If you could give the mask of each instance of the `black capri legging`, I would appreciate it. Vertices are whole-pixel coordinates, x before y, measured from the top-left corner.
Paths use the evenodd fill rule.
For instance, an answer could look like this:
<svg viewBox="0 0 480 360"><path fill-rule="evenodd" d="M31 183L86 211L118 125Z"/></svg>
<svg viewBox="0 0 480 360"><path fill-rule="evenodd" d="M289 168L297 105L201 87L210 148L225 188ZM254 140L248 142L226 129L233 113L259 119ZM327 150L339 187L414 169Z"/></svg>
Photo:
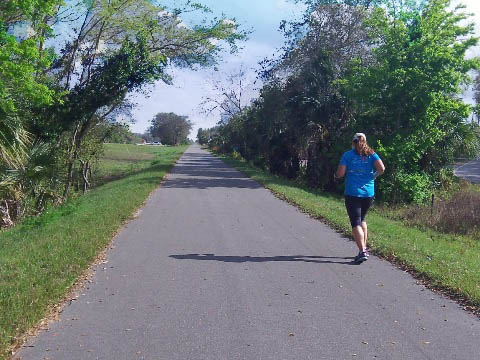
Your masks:
<svg viewBox="0 0 480 360"><path fill-rule="evenodd" d="M373 202L374 197L357 197L345 195L345 203L346 207L350 220L352 228L356 226L361 226L361 224L365 219L367 213L369 209Z"/></svg>

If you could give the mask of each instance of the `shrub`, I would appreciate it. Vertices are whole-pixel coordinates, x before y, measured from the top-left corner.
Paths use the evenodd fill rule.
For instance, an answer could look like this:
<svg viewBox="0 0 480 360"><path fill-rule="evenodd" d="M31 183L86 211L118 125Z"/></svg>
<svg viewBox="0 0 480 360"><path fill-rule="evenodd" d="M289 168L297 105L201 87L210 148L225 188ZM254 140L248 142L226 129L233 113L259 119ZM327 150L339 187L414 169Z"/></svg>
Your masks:
<svg viewBox="0 0 480 360"><path fill-rule="evenodd" d="M429 175L425 173L415 173L411 174L401 170L387 174L379 183L379 191L381 196L384 201L396 203L404 202L407 203L414 203L418 204L426 202L432 196L432 181Z"/></svg>
<svg viewBox="0 0 480 360"><path fill-rule="evenodd" d="M414 225L427 226L441 232L464 235L469 235L480 238L480 192L472 190L462 190L457 192L448 199L435 201L433 208L426 206L409 206L402 211L401 217L409 223Z"/></svg>
<svg viewBox="0 0 480 360"><path fill-rule="evenodd" d="M232 157L236 160L241 160L243 159L241 155L237 150L233 150L232 155Z"/></svg>

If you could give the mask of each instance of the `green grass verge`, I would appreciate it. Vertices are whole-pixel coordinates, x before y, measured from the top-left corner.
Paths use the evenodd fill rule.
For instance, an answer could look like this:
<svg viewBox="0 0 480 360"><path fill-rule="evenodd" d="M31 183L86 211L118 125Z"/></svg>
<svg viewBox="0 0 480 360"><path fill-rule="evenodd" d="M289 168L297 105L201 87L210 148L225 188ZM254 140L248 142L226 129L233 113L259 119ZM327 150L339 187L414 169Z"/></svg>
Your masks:
<svg viewBox="0 0 480 360"><path fill-rule="evenodd" d="M159 153L165 152L168 147L150 146L139 146L120 144L106 144L105 147L104 152L94 171L94 185L98 186L103 184L135 173L142 170L147 167L157 158Z"/></svg>
<svg viewBox="0 0 480 360"><path fill-rule="evenodd" d="M135 211L161 182L164 176L187 147L153 147L129 145L109 145L100 166L104 175L113 174L123 178L105 184L76 199L72 200L60 207L50 209L41 216L31 219L12 229L0 233L0 358L7 358L8 349L17 342L17 338L37 324L45 315L49 307L61 301L68 291L75 283L81 274L85 272L100 251L105 248L121 225L130 218Z"/></svg>
<svg viewBox="0 0 480 360"><path fill-rule="evenodd" d="M409 227L399 221L395 221L387 218L373 208L367 218L369 226L369 245L375 253L394 261L415 272L417 276L427 280L431 286L445 290L468 306L478 309L480 305L480 242L468 237L443 234L432 230ZM274 176L267 172L251 166L244 161L225 156L221 156L223 160L232 165L276 194L314 217L321 218L338 230L351 236L351 229L342 197L334 196L302 186L295 182Z"/></svg>

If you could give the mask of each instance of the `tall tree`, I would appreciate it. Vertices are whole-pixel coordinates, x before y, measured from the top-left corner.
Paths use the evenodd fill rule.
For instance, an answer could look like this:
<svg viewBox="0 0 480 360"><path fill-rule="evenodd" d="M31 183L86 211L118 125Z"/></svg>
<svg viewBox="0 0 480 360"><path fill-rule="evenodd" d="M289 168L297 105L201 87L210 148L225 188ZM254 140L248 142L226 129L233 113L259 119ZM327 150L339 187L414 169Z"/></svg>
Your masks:
<svg viewBox="0 0 480 360"><path fill-rule="evenodd" d="M70 12L75 14L80 10L80 21L74 29L73 35L62 51L62 56L57 59L50 70L68 94L63 102L52 109L55 122L52 122L51 112L34 124L35 132L40 136L49 136L64 137L68 131L70 139L66 149L66 156L68 169L64 196L67 197L73 179L79 151L84 137L92 127L101 122L121 105L127 93L155 80L171 81L166 71L167 65L188 66L207 66L214 63L223 41L234 45L237 40L244 38L244 34L238 31L235 23L224 18L214 19L212 23L190 28L183 24L180 15L185 11L200 11L204 13L209 10L201 5L188 2L185 8L169 11L152 1L142 0L94 0L86 2L82 1L72 3L62 14Z"/></svg>
<svg viewBox="0 0 480 360"><path fill-rule="evenodd" d="M225 78L219 78L217 74L214 74L211 83L213 91L213 95L208 95L204 97L201 106L204 112L210 115L214 112L219 112L221 118L220 122L227 122L236 114L242 111L247 104L248 99L246 74L243 66L240 66L238 70L231 73L227 74Z"/></svg>
<svg viewBox="0 0 480 360"><path fill-rule="evenodd" d="M32 0L19 1L11 0L5 0L0 3L0 166L18 166L17 160L24 157L28 138L24 128L25 124L25 119L32 118L31 109L36 106L44 106L54 102L54 92L47 86L43 72L49 65L52 59L49 52L45 51L40 45L44 40L45 34L49 28L43 19L53 15L62 1L58 0L48 0L44 1ZM17 37L12 34L21 29L25 32Z"/></svg>
<svg viewBox="0 0 480 360"><path fill-rule="evenodd" d="M158 137L163 145L178 145L187 142L187 138L192 128L192 123L189 121L187 116L182 116L172 113L158 113L152 121L152 124L149 131L153 137Z"/></svg>
<svg viewBox="0 0 480 360"><path fill-rule="evenodd" d="M469 15L462 12L462 7L452 8L449 0L391 0L385 1L307 0L308 9L302 21L282 24L289 41L283 56L263 63L264 70L261 74L266 82L257 101L219 128L215 144L225 150L240 149L242 155L275 173L291 177L298 176L300 159L306 166L305 176L312 185L330 189L334 186L332 176L341 152L349 147L352 134L359 131L367 133L370 142L386 162L388 171L379 183L380 195L391 201L424 201L449 173L447 166L458 152L473 154L478 149L479 139L475 128L466 122L470 108L460 97L462 87L470 81L469 71L479 67L479 58L465 58L466 51L478 43L473 34L473 25L468 23Z"/></svg>
<svg viewBox="0 0 480 360"><path fill-rule="evenodd" d="M475 103L474 109L473 110L477 118L477 122L479 126L480 124L480 71L476 70L476 75L473 81L473 99Z"/></svg>
<svg viewBox="0 0 480 360"><path fill-rule="evenodd" d="M378 141L379 150L389 165L390 171L382 182L383 190L392 195L404 194L406 201L421 201L430 195L434 175L452 160L460 139L464 140L469 131L465 121L468 116L469 108L460 97L462 86L470 82L469 71L479 66L479 58L466 59L465 55L467 50L478 43L478 39L473 36L473 24L463 24L470 16L462 12L462 7L451 9L449 0L430 0L420 12L403 12L410 15L394 19L381 8L377 8L367 22L371 32L370 46L374 48L374 63L366 66L358 60L345 80L346 90L354 102L357 113L355 127L372 134L372 141Z"/></svg>

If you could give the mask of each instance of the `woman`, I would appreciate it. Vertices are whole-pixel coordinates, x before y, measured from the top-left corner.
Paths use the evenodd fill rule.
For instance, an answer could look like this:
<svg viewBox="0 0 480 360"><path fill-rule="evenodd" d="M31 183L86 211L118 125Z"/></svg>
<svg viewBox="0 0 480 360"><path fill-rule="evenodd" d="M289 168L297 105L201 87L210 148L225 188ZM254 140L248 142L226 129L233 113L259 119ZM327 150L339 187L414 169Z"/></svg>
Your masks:
<svg viewBox="0 0 480 360"><path fill-rule="evenodd" d="M360 264L368 259L367 244L367 237L368 231L365 217L369 208L373 202L374 196L374 180L385 172L385 167L382 161L376 153L369 147L364 133L356 133L353 138L352 145L352 150L345 152L341 158L338 168L335 174L335 178L341 178L346 175L345 192L345 203L351 224L353 237L359 249L358 255L354 258L354 262Z"/></svg>

